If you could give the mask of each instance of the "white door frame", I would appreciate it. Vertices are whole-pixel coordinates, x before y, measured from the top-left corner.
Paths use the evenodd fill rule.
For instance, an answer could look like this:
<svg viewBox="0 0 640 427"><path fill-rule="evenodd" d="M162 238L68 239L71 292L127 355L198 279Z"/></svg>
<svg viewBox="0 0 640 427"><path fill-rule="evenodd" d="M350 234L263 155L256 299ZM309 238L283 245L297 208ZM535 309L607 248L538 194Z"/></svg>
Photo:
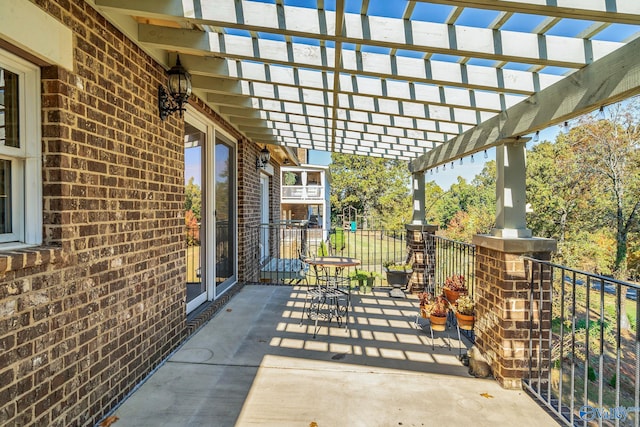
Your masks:
<svg viewBox="0 0 640 427"><path fill-rule="evenodd" d="M216 273L215 269L216 249L215 235L216 225L215 185L212 185L215 177L215 146L217 136L229 144L235 163L229 167L237 171L237 140L228 133L217 127L213 121L188 105L184 117L193 126L205 133L206 139L203 149L202 182L202 217L204 228L202 235L201 252L202 279L204 282L206 291L188 303L186 309L188 313L206 301L211 301L216 299L237 282L238 263L237 212L237 172L234 176L232 193L229 201L233 207L233 213L232 217L235 229L230 238L233 238L234 256L233 276L224 282L224 286L218 289L216 282Z"/></svg>
<svg viewBox="0 0 640 427"><path fill-rule="evenodd" d="M270 253L269 224L270 203L269 194L269 176L261 172L260 177L261 198L260 196L261 210L261 216L260 220L261 224L260 229L260 261L263 261L268 258Z"/></svg>
<svg viewBox="0 0 640 427"><path fill-rule="evenodd" d="M212 128L214 132L213 137L218 138L230 146L230 154L233 155L234 164L230 165L230 169L235 171L232 183L233 187L229 202L233 206L233 211L230 218L233 220L233 228L230 238L233 242L234 254L233 272L230 278L221 283L217 283L215 272L213 271L211 293L212 295L211 300L219 298L237 282L238 272L238 207L238 198L237 194L238 188L238 142L229 133L220 128ZM213 139L211 164L215 166L215 158L214 154L215 150L216 139ZM215 197L212 196L213 206L211 212L215 222L215 212L218 208L215 205ZM211 233L212 240L211 244L214 249L216 245L215 238L215 232ZM211 175L210 182L214 182L214 167L210 168ZM215 265L215 253L210 261Z"/></svg>
<svg viewBox="0 0 640 427"><path fill-rule="evenodd" d="M186 304L186 313L188 314L203 303L209 300L210 289L213 282L210 278L213 268L207 267L212 265L209 260L215 250L214 246L210 245L209 240L209 230L212 225L213 218L208 214L209 210L208 205L213 198L210 193L214 190L208 184L210 171L207 165L211 163L209 157L212 156L212 151L209 146L212 131L209 121L189 109L185 112L185 121L205 134L205 141L202 147L201 172L201 187L203 204L201 207L202 220L200 234L201 239L200 262L201 271L200 280L204 285L205 291Z"/></svg>

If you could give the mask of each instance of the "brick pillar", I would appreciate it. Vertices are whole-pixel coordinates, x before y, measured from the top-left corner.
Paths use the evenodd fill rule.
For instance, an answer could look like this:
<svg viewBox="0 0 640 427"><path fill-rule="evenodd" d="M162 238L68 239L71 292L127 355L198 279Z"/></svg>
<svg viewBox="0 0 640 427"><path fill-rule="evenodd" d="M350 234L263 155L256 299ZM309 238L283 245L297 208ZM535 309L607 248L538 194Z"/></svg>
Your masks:
<svg viewBox="0 0 640 427"><path fill-rule="evenodd" d="M430 245L425 245L423 238L423 232L434 234L438 226L428 225L407 224L405 227L407 231L407 244L409 256L409 261L412 265L413 272L410 278L407 290L413 293L421 292L425 290L425 272L433 278L435 253L435 248Z"/></svg>
<svg viewBox="0 0 640 427"><path fill-rule="evenodd" d="M521 380L529 371L529 343L531 336L531 320L533 320L534 345L533 354L535 361L540 350L548 355L549 348L537 349L539 333L543 334L543 343L548 345L548 339L551 328L551 282L548 274L542 282L542 299L538 289L533 294L534 308L533 319L529 315L531 292L531 273L522 256L526 255L540 260L549 260L551 254L556 248L556 240L535 238L503 238L481 235L475 235L473 241L476 246L476 322L474 330L476 335L476 345L491 365L494 377L505 388L521 388ZM542 301L543 319L538 318L539 301ZM540 283L534 275L535 283Z"/></svg>

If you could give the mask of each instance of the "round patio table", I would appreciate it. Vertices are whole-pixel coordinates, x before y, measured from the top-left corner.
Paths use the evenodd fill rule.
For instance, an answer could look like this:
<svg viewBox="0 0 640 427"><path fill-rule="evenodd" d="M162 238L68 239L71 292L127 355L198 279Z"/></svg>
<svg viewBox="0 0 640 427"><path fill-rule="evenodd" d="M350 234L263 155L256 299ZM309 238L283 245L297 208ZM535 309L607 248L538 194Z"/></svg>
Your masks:
<svg viewBox="0 0 640 427"><path fill-rule="evenodd" d="M306 309L307 298L311 300L308 312L309 317L315 321L313 338L316 337L318 330L318 321L321 317L330 321L335 316L339 326L341 326L343 313L345 318L345 330L348 331L349 319L349 312L351 304L351 288L348 284L349 278L342 275L345 268L350 267L356 267L362 263L358 259L347 257L325 256L327 257L317 257L306 260L307 263L313 267L316 278L316 286L308 290L303 313ZM346 305L341 306L339 302L346 297ZM346 286L340 286L346 284Z"/></svg>

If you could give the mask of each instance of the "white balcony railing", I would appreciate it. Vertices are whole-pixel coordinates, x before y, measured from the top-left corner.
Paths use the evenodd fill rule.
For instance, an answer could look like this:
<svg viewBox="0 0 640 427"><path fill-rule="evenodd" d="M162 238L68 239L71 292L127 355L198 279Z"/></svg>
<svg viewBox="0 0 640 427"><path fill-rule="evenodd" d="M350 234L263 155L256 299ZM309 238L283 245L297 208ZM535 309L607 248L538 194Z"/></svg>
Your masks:
<svg viewBox="0 0 640 427"><path fill-rule="evenodd" d="M324 186L308 186L293 185L289 186L282 186L282 199L297 200L322 200L324 193Z"/></svg>

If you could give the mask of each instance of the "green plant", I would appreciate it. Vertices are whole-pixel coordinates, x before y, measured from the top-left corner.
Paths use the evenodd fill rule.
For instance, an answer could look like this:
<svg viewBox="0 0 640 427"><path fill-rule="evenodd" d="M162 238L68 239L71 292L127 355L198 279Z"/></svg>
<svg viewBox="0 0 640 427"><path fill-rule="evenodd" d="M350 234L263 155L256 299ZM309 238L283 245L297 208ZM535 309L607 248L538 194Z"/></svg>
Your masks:
<svg viewBox="0 0 640 427"><path fill-rule="evenodd" d="M468 295L461 295L456 302L456 309L458 313L466 315L474 315L475 304L472 297Z"/></svg>
<svg viewBox="0 0 640 427"><path fill-rule="evenodd" d="M318 248L317 253L319 257L327 256L328 254L328 250L326 245L324 241L321 241L321 242Z"/></svg>
<svg viewBox="0 0 640 427"><path fill-rule="evenodd" d="M375 278L380 276L377 272L371 272L360 270L355 271L351 272L349 276L351 280L358 281L365 281L371 278Z"/></svg>
<svg viewBox="0 0 640 427"><path fill-rule="evenodd" d="M390 261L388 261L383 263L383 267L388 271L412 271L412 265L409 263L405 263Z"/></svg>
<svg viewBox="0 0 640 427"><path fill-rule="evenodd" d="M444 286L449 289L453 291L460 292L466 292L467 288L465 282L465 277L462 275L458 275L454 274L446 278L445 281Z"/></svg>
<svg viewBox="0 0 640 427"><path fill-rule="evenodd" d="M298 179L296 173L288 171L287 170L284 174L284 185L295 185Z"/></svg>

